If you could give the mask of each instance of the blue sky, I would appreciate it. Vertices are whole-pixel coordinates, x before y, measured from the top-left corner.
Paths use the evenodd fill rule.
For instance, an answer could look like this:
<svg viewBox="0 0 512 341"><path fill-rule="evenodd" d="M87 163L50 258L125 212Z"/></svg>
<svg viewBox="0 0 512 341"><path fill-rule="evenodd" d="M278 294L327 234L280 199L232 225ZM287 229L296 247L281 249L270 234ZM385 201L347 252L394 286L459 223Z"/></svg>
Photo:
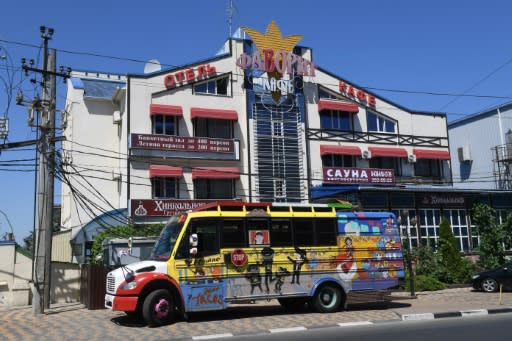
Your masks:
<svg viewBox="0 0 512 341"><path fill-rule="evenodd" d="M512 100L512 89L509 85L512 78L512 39L510 21L512 3L506 0L396 1L370 0L364 1L317 0L313 1L233 0L235 6L232 27L247 26L264 32L272 19L276 21L284 35L300 34L305 37L299 44L313 49L315 63L321 67L402 106L418 111L447 112L450 121ZM5 1L0 18L0 56L8 56L0 61L0 75L5 79L7 70L14 73L14 84L19 85L28 100L34 96L34 85L19 71L21 57L37 59L40 50L30 45L42 45L38 26L45 25L56 30L49 46L57 49L57 64L79 70L89 70L116 73L142 73L145 60L156 59L167 65L181 65L214 56L229 34L226 11L229 0L203 0L181 1L155 0L149 2L126 0L119 6L109 1L25 1ZM35 157L34 149L5 151L0 156L0 210L8 216L18 243L32 231L34 216L34 173L28 166L8 166L12 160L31 159ZM5 89L0 85L0 116L9 116L10 128L7 143L35 138L35 130L27 126L27 110L13 103L7 109ZM0 213L0 237L9 230L9 224ZM60 84L58 91L59 106L63 106L66 88ZM472 95L458 97L454 94ZM32 164L30 160L22 163Z"/></svg>

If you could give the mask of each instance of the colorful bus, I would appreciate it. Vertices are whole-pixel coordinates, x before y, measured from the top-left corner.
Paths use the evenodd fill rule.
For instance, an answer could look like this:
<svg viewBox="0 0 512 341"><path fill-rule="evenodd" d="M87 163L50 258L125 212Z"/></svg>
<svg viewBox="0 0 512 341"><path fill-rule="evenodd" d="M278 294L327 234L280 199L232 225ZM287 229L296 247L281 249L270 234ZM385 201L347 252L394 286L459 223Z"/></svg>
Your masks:
<svg viewBox="0 0 512 341"><path fill-rule="evenodd" d="M130 264L108 273L104 307L132 315L142 316L148 325L155 326L172 322L177 313L226 309L231 303L275 299L287 309L299 309L307 304L319 312L334 312L346 307L347 296L355 292L381 291L398 286L404 275L403 256L396 218L392 213L378 212L344 212L325 204L299 205L267 203L250 203L227 201L212 203L187 213L171 217L156 242L150 260Z"/></svg>

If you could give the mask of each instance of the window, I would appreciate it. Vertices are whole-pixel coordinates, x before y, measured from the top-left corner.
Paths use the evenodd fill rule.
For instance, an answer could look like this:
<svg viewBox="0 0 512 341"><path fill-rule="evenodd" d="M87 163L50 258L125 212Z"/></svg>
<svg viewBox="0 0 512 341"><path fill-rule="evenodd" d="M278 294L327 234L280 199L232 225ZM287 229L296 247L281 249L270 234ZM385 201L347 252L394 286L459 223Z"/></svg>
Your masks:
<svg viewBox="0 0 512 341"><path fill-rule="evenodd" d="M177 198L177 179L172 177L155 177L151 179L152 191L152 198Z"/></svg>
<svg viewBox="0 0 512 341"><path fill-rule="evenodd" d="M152 119L152 134L174 135L178 135L177 126L177 119L175 116L157 115L153 115L151 119Z"/></svg>
<svg viewBox="0 0 512 341"><path fill-rule="evenodd" d="M244 221L241 219L225 219L222 224L222 248L237 247L245 247L246 245L244 225Z"/></svg>
<svg viewBox="0 0 512 341"><path fill-rule="evenodd" d="M337 245L337 233L336 228L335 219L327 218L319 218L315 220L315 245Z"/></svg>
<svg viewBox="0 0 512 341"><path fill-rule="evenodd" d="M322 165L325 167L355 167L355 160L354 156L350 155L332 154L322 155Z"/></svg>
<svg viewBox="0 0 512 341"><path fill-rule="evenodd" d="M321 128L324 129L352 130L352 114L345 112L338 111L332 110L323 110L320 112Z"/></svg>
<svg viewBox="0 0 512 341"><path fill-rule="evenodd" d="M314 243L314 238L313 219L295 219L293 222L294 238L295 238L294 242L295 246L306 246L310 245Z"/></svg>
<svg viewBox="0 0 512 341"><path fill-rule="evenodd" d="M271 223L270 238L272 242L272 246L293 246L292 231L289 219L273 219Z"/></svg>
<svg viewBox="0 0 512 341"><path fill-rule="evenodd" d="M457 241L457 246L460 251L469 251L469 239L467 222L466 217L466 211L463 209L446 209L443 213L446 218L449 222L453 233Z"/></svg>
<svg viewBox="0 0 512 341"><path fill-rule="evenodd" d="M229 120L214 119L206 118L197 118L194 120L195 136L200 137L220 138L231 139L233 138L233 122Z"/></svg>
<svg viewBox="0 0 512 341"><path fill-rule="evenodd" d="M202 257L219 253L219 239L217 231L217 225L218 221L214 219L199 219L191 221L191 233L196 233L198 236L198 257ZM189 242L186 239L185 242Z"/></svg>
<svg viewBox="0 0 512 341"><path fill-rule="evenodd" d="M418 159L414 165L415 173L416 176L420 176L431 177L439 179L441 176L441 160L425 159Z"/></svg>
<svg viewBox="0 0 512 341"><path fill-rule="evenodd" d="M195 190L195 199L234 199L234 181L230 179L198 179L194 180Z"/></svg>
<svg viewBox="0 0 512 341"><path fill-rule="evenodd" d="M395 133L396 131L396 122L380 115L378 115L372 112L368 111L367 118L368 131L378 132Z"/></svg>
<svg viewBox="0 0 512 341"><path fill-rule="evenodd" d="M205 94L218 95L227 96L228 92L228 87L229 77L224 77L212 80L211 80L198 84L194 86L194 92L198 94Z"/></svg>
<svg viewBox="0 0 512 341"><path fill-rule="evenodd" d="M254 218L248 218L247 221L247 229L249 237L249 245L253 246L264 245L269 245L271 241L269 236L268 219Z"/></svg>
<svg viewBox="0 0 512 341"><path fill-rule="evenodd" d="M402 172L401 171L401 160L400 158L388 157L372 157L369 162L370 168L387 169L393 169L395 174L395 176L401 176Z"/></svg>
<svg viewBox="0 0 512 341"><path fill-rule="evenodd" d="M420 236L420 240L421 244L425 246L429 246L435 250L439 233L440 215L440 209L420 209L419 212Z"/></svg>

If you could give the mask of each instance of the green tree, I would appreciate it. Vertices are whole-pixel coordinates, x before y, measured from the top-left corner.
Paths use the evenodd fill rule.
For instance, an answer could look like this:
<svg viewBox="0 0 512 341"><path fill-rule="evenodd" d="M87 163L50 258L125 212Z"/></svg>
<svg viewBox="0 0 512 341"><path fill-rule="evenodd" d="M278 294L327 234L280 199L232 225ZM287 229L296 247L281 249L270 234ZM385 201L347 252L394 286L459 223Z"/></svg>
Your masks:
<svg viewBox="0 0 512 341"><path fill-rule="evenodd" d="M463 258L457 246L457 241L453 234L449 221L444 217L443 217L439 226L440 230L437 251L437 257L442 271L440 280L446 283L454 283L463 282L466 275L464 272L465 268L463 262Z"/></svg>
<svg viewBox="0 0 512 341"><path fill-rule="evenodd" d="M100 233L95 237L92 248L91 255L91 263L96 264L101 263L101 260L97 258L98 255L102 255L102 244L105 239L112 238L146 237L159 236L163 226L162 224L154 224L156 225L138 226L136 227L132 225L121 225L110 228Z"/></svg>
<svg viewBox="0 0 512 341"><path fill-rule="evenodd" d="M496 215L495 210L487 205L481 204L477 204L473 207L472 216L472 220L476 227L476 231L480 236L480 244L478 248L480 258L479 263L482 268L489 269L497 267L503 264L505 260L504 243L505 239L504 226L507 224L501 225L496 224Z"/></svg>

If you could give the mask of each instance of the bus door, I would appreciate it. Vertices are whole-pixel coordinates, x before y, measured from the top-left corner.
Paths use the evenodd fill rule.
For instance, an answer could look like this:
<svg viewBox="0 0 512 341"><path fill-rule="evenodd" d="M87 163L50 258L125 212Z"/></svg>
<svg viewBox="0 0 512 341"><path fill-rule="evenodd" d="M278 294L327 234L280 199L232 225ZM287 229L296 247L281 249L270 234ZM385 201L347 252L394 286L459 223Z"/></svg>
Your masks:
<svg viewBox="0 0 512 341"><path fill-rule="evenodd" d="M181 242L175 261L175 272L178 276L185 301L187 311L217 310L225 308L226 286L223 276L225 269L220 253L219 244L218 219L206 218L200 218L190 220L187 231Z"/></svg>

